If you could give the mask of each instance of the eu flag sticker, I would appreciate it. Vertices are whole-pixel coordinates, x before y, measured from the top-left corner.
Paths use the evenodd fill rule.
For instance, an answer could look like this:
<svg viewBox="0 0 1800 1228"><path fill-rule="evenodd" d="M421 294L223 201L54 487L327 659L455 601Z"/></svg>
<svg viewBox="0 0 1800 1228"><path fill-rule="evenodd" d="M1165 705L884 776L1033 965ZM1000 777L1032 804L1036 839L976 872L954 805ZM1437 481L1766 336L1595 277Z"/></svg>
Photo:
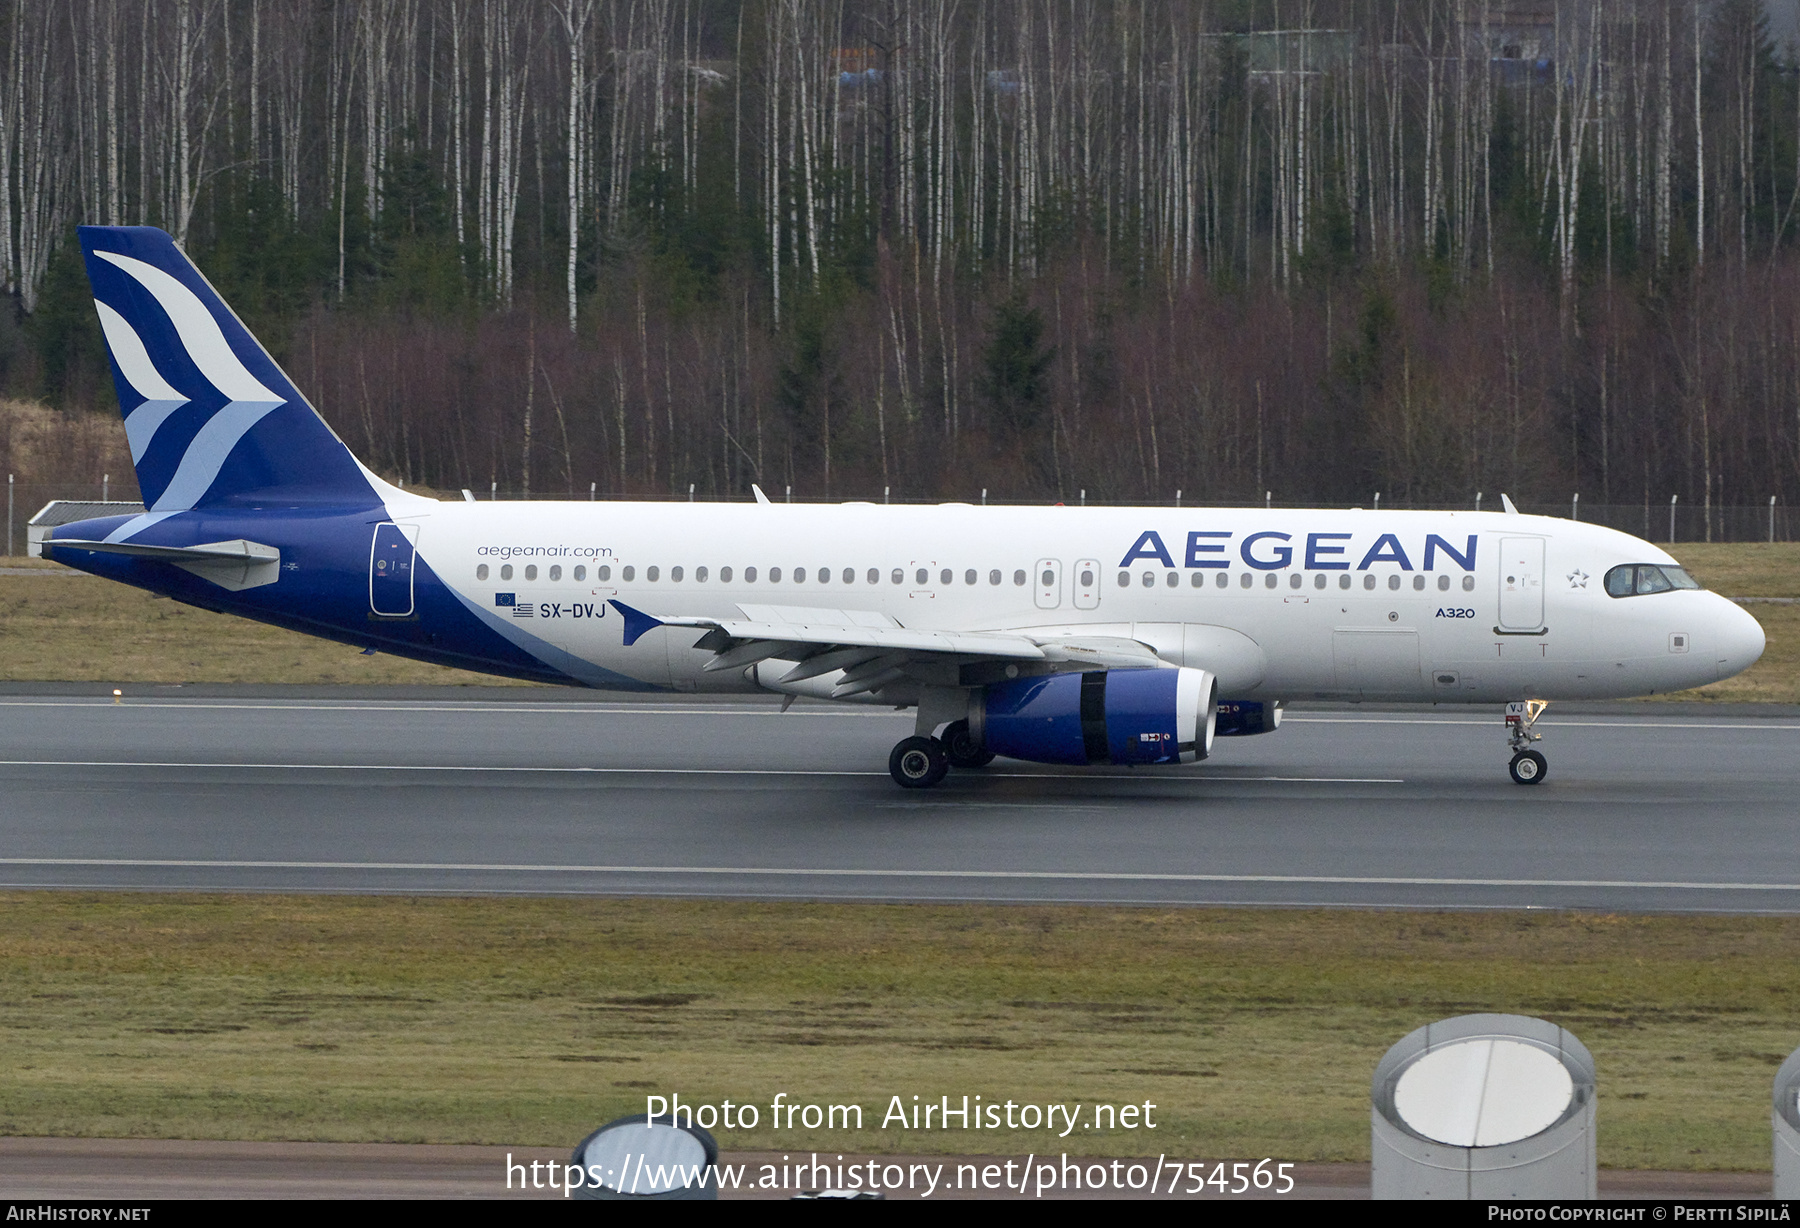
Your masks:
<svg viewBox="0 0 1800 1228"><path fill-rule="evenodd" d="M495 594L495 603L496 607L513 607L516 603L516 597L515 593L509 592Z"/></svg>

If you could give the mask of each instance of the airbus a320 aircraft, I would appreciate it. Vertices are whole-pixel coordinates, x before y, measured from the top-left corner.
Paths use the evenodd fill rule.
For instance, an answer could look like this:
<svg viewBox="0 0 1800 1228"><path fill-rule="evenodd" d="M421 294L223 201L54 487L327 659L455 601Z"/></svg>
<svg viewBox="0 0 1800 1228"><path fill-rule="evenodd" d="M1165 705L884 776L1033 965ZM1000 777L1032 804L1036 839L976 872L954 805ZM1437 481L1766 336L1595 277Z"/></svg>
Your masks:
<svg viewBox="0 0 1800 1228"><path fill-rule="evenodd" d="M1537 785L1547 771L1532 725L1546 700L1642 696L1694 687L1739 673L1760 657L1765 636L1750 614L1700 586L1662 549L1619 532L1568 520L1504 513L769 504L631 503L435 501L394 487L360 464L166 233L153 228L81 228L80 237L146 511L57 526L41 546L44 557L186 602L379 651L516 678L618 690L761 692L917 709L915 733L894 746L889 767L899 785L918 789L1001 756L1044 763L1170 765L1206 759L1217 737L1274 732L1285 700L1322 699L1504 705L1513 780Z"/></svg>

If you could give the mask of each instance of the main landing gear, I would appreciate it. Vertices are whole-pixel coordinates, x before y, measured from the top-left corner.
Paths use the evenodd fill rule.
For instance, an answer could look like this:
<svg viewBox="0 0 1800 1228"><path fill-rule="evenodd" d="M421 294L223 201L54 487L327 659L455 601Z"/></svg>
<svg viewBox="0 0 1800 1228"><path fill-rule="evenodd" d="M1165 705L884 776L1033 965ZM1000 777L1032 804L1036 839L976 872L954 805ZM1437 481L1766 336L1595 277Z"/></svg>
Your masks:
<svg viewBox="0 0 1800 1228"><path fill-rule="evenodd" d="M1507 702L1505 714L1509 746L1514 753L1508 769L1513 781L1520 785L1537 785L1547 776L1547 759L1539 752L1529 748L1531 743L1542 740L1542 736L1534 731L1535 721L1547 707L1547 702L1539 700Z"/></svg>
<svg viewBox="0 0 1800 1228"><path fill-rule="evenodd" d="M890 772L896 782L904 788L920 789L932 787L942 781L949 769L950 761L943 742L934 737L912 736L897 743L890 754Z"/></svg>
<svg viewBox="0 0 1800 1228"><path fill-rule="evenodd" d="M906 788L929 788L941 782L950 768L971 769L983 767L995 758L993 752L987 750L973 737L967 719L949 723L940 737L914 736L897 743L890 755L890 772L897 783Z"/></svg>

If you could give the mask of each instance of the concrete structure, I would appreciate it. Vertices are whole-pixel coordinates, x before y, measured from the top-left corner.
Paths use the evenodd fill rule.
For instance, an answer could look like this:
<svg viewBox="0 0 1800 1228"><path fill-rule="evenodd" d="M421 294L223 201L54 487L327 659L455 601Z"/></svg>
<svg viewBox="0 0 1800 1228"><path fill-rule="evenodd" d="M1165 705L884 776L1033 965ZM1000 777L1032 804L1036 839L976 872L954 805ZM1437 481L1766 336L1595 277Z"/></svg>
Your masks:
<svg viewBox="0 0 1800 1228"><path fill-rule="evenodd" d="M1595 1068L1590 1052L1566 1030L1542 1020L1517 1015L1481 1014L1452 1018L1416 1030L1390 1049L1377 1067L1372 1084L1372 1195L1390 1199L1590 1199L1596 1196L1595 1119Z"/></svg>
<svg viewBox="0 0 1800 1228"><path fill-rule="evenodd" d="M45 505L27 524L27 556L41 558L40 543L50 528L91 518L113 515L140 514L146 510L141 503L124 501L81 501L55 500Z"/></svg>

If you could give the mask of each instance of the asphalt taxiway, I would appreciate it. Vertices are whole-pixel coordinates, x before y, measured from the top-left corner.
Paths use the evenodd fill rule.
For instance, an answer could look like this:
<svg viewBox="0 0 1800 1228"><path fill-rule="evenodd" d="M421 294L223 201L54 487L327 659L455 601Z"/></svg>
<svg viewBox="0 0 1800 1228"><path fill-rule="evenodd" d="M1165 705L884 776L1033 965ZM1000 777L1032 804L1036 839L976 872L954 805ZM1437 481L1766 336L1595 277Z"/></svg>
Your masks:
<svg viewBox="0 0 1800 1228"><path fill-rule="evenodd" d="M386 692L226 689L210 694L138 687L115 703L101 688L19 688L0 696L0 886L278 891L684 895L777 898L1435 907L1544 907L1735 912L1800 912L1800 711L1759 707L1710 712L1631 704L1555 710L1540 723L1551 774L1536 788L1511 784L1498 711L1324 709L1294 712L1274 735L1218 741L1213 759L1192 768L1071 770L1002 761L923 793L899 790L884 770L890 745L911 731L911 715L837 706L600 697L502 689Z"/></svg>

